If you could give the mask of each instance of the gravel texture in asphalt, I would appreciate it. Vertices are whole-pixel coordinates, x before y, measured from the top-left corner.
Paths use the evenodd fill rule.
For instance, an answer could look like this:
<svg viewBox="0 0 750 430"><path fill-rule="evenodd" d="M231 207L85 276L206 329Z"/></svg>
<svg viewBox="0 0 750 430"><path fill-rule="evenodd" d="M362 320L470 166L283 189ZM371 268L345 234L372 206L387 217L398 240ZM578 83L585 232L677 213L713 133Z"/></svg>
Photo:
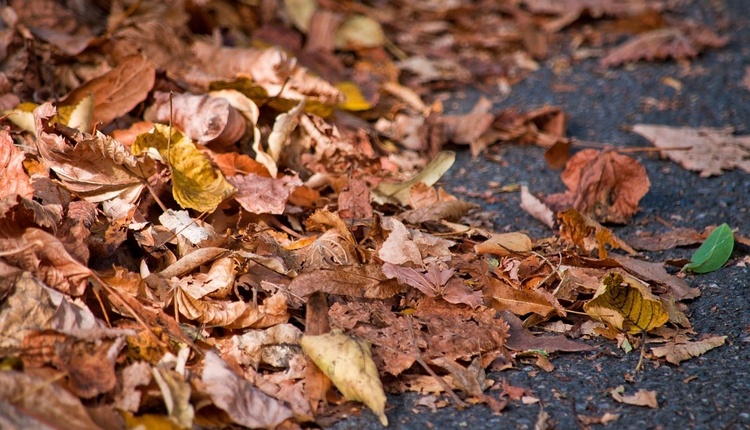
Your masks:
<svg viewBox="0 0 750 430"><path fill-rule="evenodd" d="M700 288L702 295L689 303L688 316L698 334L727 335L726 345L676 366L649 359L644 371L631 378L639 353L626 354L611 341L602 340L587 341L599 347L590 353L554 354L555 371L548 373L520 362L517 368L490 375L493 380L505 379L512 385L528 388L541 402L529 406L512 401L501 415L493 415L487 407L477 406L459 411L450 406L433 412L414 403L420 396L409 394L389 397L387 413L393 429L534 428L541 408L549 415L549 422L559 429L585 428L579 416L601 417L608 412L620 416L608 427L634 429L735 429L750 427L750 269L738 264L750 251L746 246L737 244L728 266L711 274L687 276L689 285ZM750 90L741 86L745 68L750 66L750 3L746 0L688 2L683 8L685 16L710 25L728 21L728 28L722 31L733 39L725 48L710 51L689 63L689 68L675 62L643 63L605 70L594 59L575 64L567 73L555 75L547 61L530 77L514 87L506 99L472 90L445 104L447 109L459 112L469 109L481 94L493 99L497 110L514 107L524 112L546 104L560 106L569 116L569 136L583 140L607 143L617 147L650 146L649 142L624 127L639 123L679 126L735 127L737 134L750 134ZM658 218L676 226L698 229L726 222L744 236L750 235L750 174L734 170L717 177L704 178L654 154L639 153L634 156L644 164L652 183L649 193L640 201L640 211L628 225L614 229L625 240L640 231L663 232L669 230ZM489 182L504 184L525 183L533 193L549 194L565 190L558 173L545 165L540 148L514 145L497 145L487 150L494 155L472 158L466 149L459 149L457 162L441 183L450 190L486 191ZM552 233L520 209L518 193L497 194L494 204L478 201L499 230L522 231L537 239ZM621 404L612 399L608 391L623 384L628 395L640 389L656 390L659 407L655 409ZM365 410L333 426L337 429L381 429L374 415ZM695 247L642 255L653 261L690 257ZM559 84L574 86L577 91L560 93L552 90ZM664 77L681 81L681 91L664 84ZM653 107L653 101L663 102L664 109Z"/></svg>

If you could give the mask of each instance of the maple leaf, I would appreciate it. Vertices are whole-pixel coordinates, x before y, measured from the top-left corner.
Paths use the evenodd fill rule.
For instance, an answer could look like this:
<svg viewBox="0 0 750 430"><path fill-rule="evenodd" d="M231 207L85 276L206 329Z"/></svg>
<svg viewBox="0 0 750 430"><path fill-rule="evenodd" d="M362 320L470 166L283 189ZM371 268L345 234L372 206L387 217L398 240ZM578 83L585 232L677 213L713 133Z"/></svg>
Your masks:
<svg viewBox="0 0 750 430"><path fill-rule="evenodd" d="M644 167L635 159L610 150L600 151L592 149L586 149L577 153L569 160L561 177L568 190L564 193L547 196L546 203L554 209L560 211L571 208L598 221L624 224L634 215L638 208L638 202L649 191L650 183Z"/></svg>

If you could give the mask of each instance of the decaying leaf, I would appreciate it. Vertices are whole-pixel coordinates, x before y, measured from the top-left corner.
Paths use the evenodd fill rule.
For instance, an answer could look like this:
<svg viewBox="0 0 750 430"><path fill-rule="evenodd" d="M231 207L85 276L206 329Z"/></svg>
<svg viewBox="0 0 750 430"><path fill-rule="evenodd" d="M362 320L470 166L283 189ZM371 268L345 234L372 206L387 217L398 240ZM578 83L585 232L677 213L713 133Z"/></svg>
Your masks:
<svg viewBox="0 0 750 430"><path fill-rule="evenodd" d="M365 404L377 415L384 426L388 426L388 420L384 412L386 399L377 369L372 360L370 346L366 341L353 338L339 331L334 331L328 334L312 336L303 335L301 342L302 349L331 380L347 400L359 401Z"/></svg>
<svg viewBox="0 0 750 430"><path fill-rule="evenodd" d="M698 171L702 177L721 175L723 171L739 168L750 174L750 136L733 136L734 129L730 127L718 128L702 127L698 128L640 124L632 126L632 131L641 135L653 143L656 147L673 149L662 151L662 156L667 157L689 170Z"/></svg>
<svg viewBox="0 0 750 430"><path fill-rule="evenodd" d="M712 349L719 347L725 343L726 336L715 336L697 341L685 341L670 343L664 346L651 348L653 354L658 357L665 357L668 362L676 365L683 361L703 354Z"/></svg>
<svg viewBox="0 0 750 430"><path fill-rule="evenodd" d="M665 324L670 317L657 297L652 294L646 285L636 279L618 272L613 272L603 278L600 286L594 297L584 304L584 309L587 314L598 320L606 322L619 330L631 333L638 333L651 330Z"/></svg>
<svg viewBox="0 0 750 430"><path fill-rule="evenodd" d="M585 149L575 154L567 163L562 179L569 190L564 193L547 196L546 203L557 211L563 211L569 208L574 208L583 214L591 217L600 222L625 224L636 213L640 199L649 191L650 183L644 167L635 159L609 150L603 151Z"/></svg>

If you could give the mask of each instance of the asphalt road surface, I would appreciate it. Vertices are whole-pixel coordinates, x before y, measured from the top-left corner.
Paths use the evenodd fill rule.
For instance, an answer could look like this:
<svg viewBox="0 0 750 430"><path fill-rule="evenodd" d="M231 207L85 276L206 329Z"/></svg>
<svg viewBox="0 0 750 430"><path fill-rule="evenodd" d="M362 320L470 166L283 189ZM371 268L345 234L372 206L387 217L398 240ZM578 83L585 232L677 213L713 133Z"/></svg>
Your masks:
<svg viewBox="0 0 750 430"><path fill-rule="evenodd" d="M433 412L414 403L420 396L409 394L389 397L387 414L393 429L477 429L482 428L533 429L542 407L549 416L549 422L559 429L586 428L578 416L602 416L606 413L618 414L618 419L606 427L621 429L750 429L750 269L736 264L750 253L748 247L737 244L730 265L711 274L688 276L689 285L700 288L702 295L689 303L689 319L698 333L728 336L725 345L677 366L648 360L645 371L630 379L639 353L626 354L611 341L592 340L599 348L589 353L553 354L554 372L547 373L521 363L514 369L490 375L492 379L505 378L510 384L527 388L542 401L531 406L512 401L501 415L493 415L488 408L479 405L459 411L450 406ZM675 62L641 63L615 69L602 69L594 59L575 64L567 74L555 75L547 62L529 78L512 88L511 94L502 101L497 94L482 94L498 101L494 107L498 110L513 106L524 111L548 104L559 106L570 116L569 135L582 140L608 143L618 147L650 146L649 142L623 127L639 123L685 126L735 127L737 134L750 134L750 91L741 85L746 67L750 67L750 4L747 0L693 1L684 12L694 19L711 25L728 19L731 42L725 48L709 51L690 63L689 71ZM652 184L649 193L640 201L640 210L631 223L614 231L626 240L640 230L660 233L669 229L656 219L660 218L677 227L703 228L725 222L745 236L750 235L750 174L735 170L716 177L704 178L654 154L635 154L645 166ZM441 183L450 190L461 187L480 192L492 181L503 184L526 183L532 192L548 194L564 190L558 173L545 166L540 148L500 144L489 151L506 162L499 164L482 155L473 160L466 150L459 150L458 161ZM521 210L517 193L500 194L492 206L482 202L482 210L492 212L496 229L525 232L538 239L552 233ZM658 409L626 405L613 400L608 391L623 384L628 394L643 388L657 391ZM381 429L374 415L365 410L333 426L337 429ZM467 90L445 106L457 112L470 108L481 91ZM655 262L676 257L689 258L694 247L644 255ZM677 79L682 85L680 91L664 83L664 78ZM554 92L562 85L579 89L571 92ZM654 101L662 102L666 109L654 108Z"/></svg>

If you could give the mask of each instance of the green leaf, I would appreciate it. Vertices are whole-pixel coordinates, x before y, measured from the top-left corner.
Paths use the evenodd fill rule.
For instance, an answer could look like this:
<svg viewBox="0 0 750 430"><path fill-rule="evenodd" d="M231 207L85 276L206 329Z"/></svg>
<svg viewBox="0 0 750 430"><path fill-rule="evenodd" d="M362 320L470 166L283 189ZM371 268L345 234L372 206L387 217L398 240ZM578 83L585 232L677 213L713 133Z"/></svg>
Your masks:
<svg viewBox="0 0 750 430"><path fill-rule="evenodd" d="M697 273L708 273L716 270L722 267L728 260L733 250L734 244L733 232L728 225L725 223L715 229L693 255L690 263L683 267L683 270L688 270Z"/></svg>

